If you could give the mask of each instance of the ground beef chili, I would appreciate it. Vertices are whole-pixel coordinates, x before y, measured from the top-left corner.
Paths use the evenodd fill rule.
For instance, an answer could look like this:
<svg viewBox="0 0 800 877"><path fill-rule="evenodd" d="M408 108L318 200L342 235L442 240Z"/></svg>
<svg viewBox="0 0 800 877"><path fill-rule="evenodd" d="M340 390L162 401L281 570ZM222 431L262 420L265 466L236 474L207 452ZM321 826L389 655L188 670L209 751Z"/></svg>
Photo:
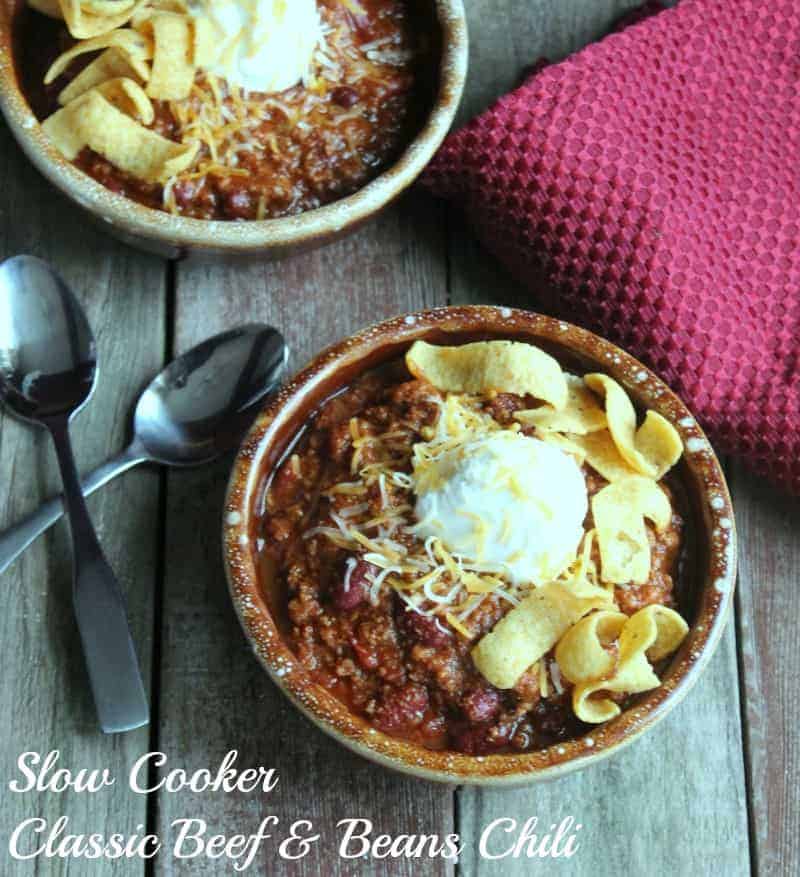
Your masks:
<svg viewBox="0 0 800 877"><path fill-rule="evenodd" d="M276 94L224 95L229 114L219 119L219 131L226 128L228 119L246 105L247 126L222 148L219 160L212 162L208 147L204 145L195 164L165 186L149 184L129 176L87 148L75 159L78 166L108 188L146 205L189 217L218 220L247 220L294 215L329 203L357 191L391 164L420 129L432 99L435 24L426 19L411 0L359 0L357 5L339 0L317 0L325 34L325 45L316 53L316 81ZM73 43L65 26L22 6L16 26L16 50L23 88L35 113L42 120L58 109L57 95L94 55L77 59L64 75L46 88L42 83L47 67ZM154 101L155 119L152 128L169 139L181 141L184 103L198 107L202 97L212 98L212 84L200 72L193 95L184 102Z"/></svg>
<svg viewBox="0 0 800 877"><path fill-rule="evenodd" d="M381 731L437 749L450 749L472 754L533 750L575 737L590 728L573 715L567 681L551 684L546 698L541 693L539 672L526 672L511 691L494 689L474 667L469 650L511 607L498 596L491 593L468 618L473 638L468 641L430 617L409 611L392 588L382 586L372 602L368 591L376 568L321 535L307 536L310 529L329 520L334 500L325 492L334 485L351 481L353 445L351 418L356 418L362 434L380 435L403 432L410 443L421 441L440 413L430 386L409 377L401 363L365 375L322 407L268 486L262 526L263 553L280 577L288 607L288 637L294 650L314 679ZM616 588L619 609L629 614L653 602L674 606L672 577L681 543L682 519L676 512L669 527L659 535L651 531L652 565L650 580L644 585ZM518 408L530 407L532 400L503 394L487 402L486 409L499 423L509 423ZM606 484L599 475L584 468L590 496ZM365 500L377 514L383 505L377 488ZM545 658L550 680L560 677L551 654ZM362 456L359 465L370 465L369 454ZM390 486L389 502L399 501Z"/></svg>

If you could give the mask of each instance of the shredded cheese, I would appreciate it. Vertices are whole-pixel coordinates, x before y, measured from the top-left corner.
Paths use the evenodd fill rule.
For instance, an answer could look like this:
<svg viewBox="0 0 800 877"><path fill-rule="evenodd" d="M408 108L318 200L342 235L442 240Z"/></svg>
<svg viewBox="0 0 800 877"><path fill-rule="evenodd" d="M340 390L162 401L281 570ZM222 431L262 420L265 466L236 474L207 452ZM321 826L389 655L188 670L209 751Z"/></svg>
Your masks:
<svg viewBox="0 0 800 877"><path fill-rule="evenodd" d="M550 664L550 671L554 689L557 695L563 694L564 690L560 669L557 661L553 659Z"/></svg>
<svg viewBox="0 0 800 877"><path fill-rule="evenodd" d="M251 93L211 70L199 71L188 99L168 103L175 122L177 138L182 143L200 142L199 155L188 169L171 177L164 185L162 198L163 208L172 213L181 212L175 192L178 184L201 186L205 178L216 176L249 176L249 170L238 166L240 155L251 154L258 158L280 157L294 146L290 139L299 133L302 138L319 125L334 129L345 142L350 143L348 122L364 118L359 109L342 107L325 99L329 92L340 86L354 87L363 80L382 82L396 75L396 65L409 63L410 55L406 50L378 41L361 45L353 35L355 24L348 17L320 5L321 30L310 68L300 84L284 91L269 94ZM241 32L222 45L217 71L231 64L240 44L247 43L251 35ZM354 0L340 0L351 15L364 16L366 11ZM256 219L266 218L268 196L263 193L258 196ZM298 196L297 191L274 192L287 198L289 213ZM213 11L213 2L203 0L204 9Z"/></svg>
<svg viewBox="0 0 800 877"><path fill-rule="evenodd" d="M304 533L305 539L319 536L349 550L377 569L370 581L369 599L377 603L383 590L392 589L411 611L433 618L442 629L470 640L475 637L466 623L487 599L500 600L516 607L534 586L545 583L512 584L508 564L486 563L481 558L488 528L479 510L465 509L461 513L472 522L478 542L477 558L452 554L434 535L422 541L416 534L419 524L413 523L413 488L421 469L435 479L437 461L442 454L475 437L504 428L483 410L480 398L450 393L446 398L430 397L439 410L435 422L428 430L429 440L411 445L411 430L401 429L373 435L373 427L353 416L347 424L352 450L350 462L352 480L335 484L322 493L331 505L329 515L332 526L318 526ZM575 559L559 577L577 589L597 586L592 556L593 532L586 534ZM540 683L543 693L548 691L547 669L542 666ZM367 463L362 453L367 446L371 448ZM511 526L510 511L505 516L506 528ZM510 471L507 478L514 481L514 473ZM408 473L413 468L415 479Z"/></svg>
<svg viewBox="0 0 800 877"><path fill-rule="evenodd" d="M463 625L455 616L450 613L446 613L445 617L450 626L455 630L463 637L468 640L472 639L473 635L470 630Z"/></svg>
<svg viewBox="0 0 800 877"><path fill-rule="evenodd" d="M358 562L355 558L351 557L346 560L346 566L343 583L343 588L345 592L349 592L351 585L351 579L352 573Z"/></svg>
<svg viewBox="0 0 800 877"><path fill-rule="evenodd" d="M548 676L546 663L546 659L539 660L539 683L541 695L543 698L547 699L549 694L548 683Z"/></svg>

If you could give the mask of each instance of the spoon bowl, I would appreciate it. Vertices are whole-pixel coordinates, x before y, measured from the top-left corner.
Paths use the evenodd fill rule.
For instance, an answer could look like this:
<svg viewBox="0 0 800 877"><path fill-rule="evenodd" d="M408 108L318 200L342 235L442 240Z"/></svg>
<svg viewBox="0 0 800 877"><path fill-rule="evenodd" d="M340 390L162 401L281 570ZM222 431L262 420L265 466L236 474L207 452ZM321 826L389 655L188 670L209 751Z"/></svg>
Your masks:
<svg viewBox="0 0 800 877"><path fill-rule="evenodd" d="M274 390L287 361L288 350L280 333L272 327L260 325L246 325L213 337L193 348L171 363L155 378L140 397L134 416L134 434L150 461L172 466L189 466L207 463L237 446L265 397Z"/></svg>
<svg viewBox="0 0 800 877"><path fill-rule="evenodd" d="M93 390L97 371L96 349L92 333L82 309L69 288L42 260L29 256L17 256L0 264L0 389L10 410L16 415L30 422L61 416L73 416L88 400Z"/></svg>

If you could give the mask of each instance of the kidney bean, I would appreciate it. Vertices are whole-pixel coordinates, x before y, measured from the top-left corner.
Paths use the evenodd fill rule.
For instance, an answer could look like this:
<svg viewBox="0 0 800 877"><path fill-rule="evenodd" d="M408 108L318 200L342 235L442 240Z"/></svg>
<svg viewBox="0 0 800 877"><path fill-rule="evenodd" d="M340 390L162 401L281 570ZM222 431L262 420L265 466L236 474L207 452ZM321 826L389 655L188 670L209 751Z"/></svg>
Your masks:
<svg viewBox="0 0 800 877"><path fill-rule="evenodd" d="M419 725L423 720L429 701L427 689L423 686L415 683L408 683L400 688L392 689L384 695L384 699L377 709L374 718L374 723L379 729L389 733L395 733Z"/></svg>
<svg viewBox="0 0 800 877"><path fill-rule="evenodd" d="M331 590L331 598L335 608L341 611L351 611L361 604L367 597L370 582L368 578L378 572L374 565L362 560L358 560L349 577L349 581L346 581L346 571L342 572L341 578L336 581Z"/></svg>
<svg viewBox="0 0 800 877"><path fill-rule="evenodd" d="M429 717L422 726L422 730L426 737L430 739L435 739L444 744L446 740L447 726L447 722L445 716L439 714Z"/></svg>
<svg viewBox="0 0 800 877"><path fill-rule="evenodd" d="M471 690L464 696L461 702L461 707L470 723L478 724L490 721L496 716L501 706L501 698L499 692L492 688L479 687Z"/></svg>
<svg viewBox="0 0 800 877"><path fill-rule="evenodd" d="M333 102L343 108L348 109L352 107L358 102L359 98L357 91L349 86L340 86L332 90L331 95Z"/></svg>
<svg viewBox="0 0 800 877"><path fill-rule="evenodd" d="M500 725L494 726L490 724L475 725L469 726L465 724L455 727L452 733L452 744L456 750L467 754L476 755L487 754L502 748L508 744L511 729L506 725Z"/></svg>
<svg viewBox="0 0 800 877"><path fill-rule="evenodd" d="M191 205L196 195L198 187L195 181L191 180L179 180L173 187L172 191L176 204L182 208L186 208Z"/></svg>
<svg viewBox="0 0 800 877"><path fill-rule="evenodd" d="M531 714L533 719L534 727L541 738L548 743L555 742L568 738L571 734L572 726L577 720L571 719L567 709L554 702L546 701L540 701L534 708Z"/></svg>
<svg viewBox="0 0 800 877"><path fill-rule="evenodd" d="M451 638L447 631L439 626L434 618L427 616L406 608L404 603L398 607L397 619L399 627L408 639L433 647L440 647L446 645Z"/></svg>

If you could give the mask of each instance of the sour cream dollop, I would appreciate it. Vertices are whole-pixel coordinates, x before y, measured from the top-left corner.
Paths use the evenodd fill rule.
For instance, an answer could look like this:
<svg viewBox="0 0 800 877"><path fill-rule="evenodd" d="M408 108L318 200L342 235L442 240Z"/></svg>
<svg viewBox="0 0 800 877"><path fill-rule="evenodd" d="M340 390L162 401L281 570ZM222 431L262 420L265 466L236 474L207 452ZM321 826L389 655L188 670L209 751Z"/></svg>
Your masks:
<svg viewBox="0 0 800 877"><path fill-rule="evenodd" d="M321 24L316 0L198 0L191 8L193 16L207 18L215 29L219 48L215 62L207 70L248 91L265 92L278 92L293 86L310 75L314 53L322 38Z"/></svg>
<svg viewBox="0 0 800 877"><path fill-rule="evenodd" d="M553 446L534 438L506 431L499 431L450 448L426 465L424 473L415 469L417 534L423 538L437 537L449 552L477 562L502 567L515 584L533 583L540 585L552 580L574 559L583 533L583 523L588 507L587 490L584 475L574 458Z"/></svg>

